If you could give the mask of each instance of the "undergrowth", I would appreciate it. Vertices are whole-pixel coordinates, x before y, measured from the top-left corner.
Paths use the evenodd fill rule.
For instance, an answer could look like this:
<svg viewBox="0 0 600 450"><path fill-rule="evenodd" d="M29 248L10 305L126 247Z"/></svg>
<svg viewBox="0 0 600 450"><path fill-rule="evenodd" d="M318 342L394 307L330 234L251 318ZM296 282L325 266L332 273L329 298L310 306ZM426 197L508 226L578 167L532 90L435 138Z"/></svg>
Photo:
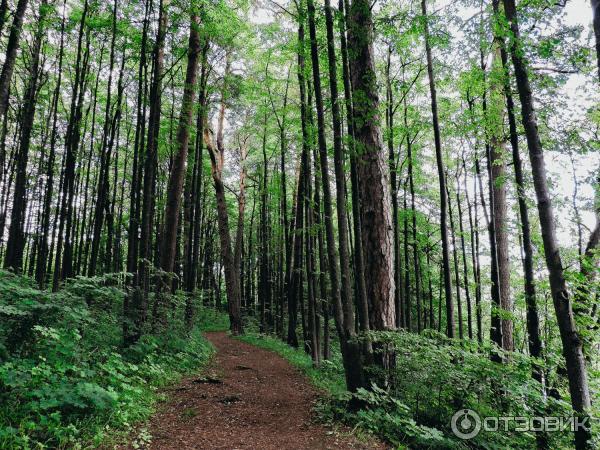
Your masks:
<svg viewBox="0 0 600 450"><path fill-rule="evenodd" d="M474 439L462 440L453 435L451 424L453 414L463 409L472 409L482 417L519 417L546 416L569 417L570 409L568 399L544 398L538 383L531 378L532 359L518 354L505 355L505 363L499 364L489 359L490 349L448 339L438 333L428 331L421 335L404 332L371 333L370 338L381 342L396 355L395 369L383 373L370 369L370 378L373 382L370 389L361 389L353 395L345 391L344 376L341 360L335 350L332 360L322 362L321 367L314 367L310 357L301 349L294 349L276 338L252 332L239 338L248 343L278 353L308 377L312 383L327 394L316 408L322 420L343 422L352 427L376 435L400 449L532 449L536 448L536 437L534 432L515 432L513 423L508 431L480 432ZM572 433L567 430L547 434L549 449L571 448ZM562 386L555 382L564 394L566 386ZM360 408L350 407L358 403Z"/></svg>
<svg viewBox="0 0 600 450"><path fill-rule="evenodd" d="M156 388L174 382L185 373L198 370L212 356L213 348L202 336L198 326L189 332L185 331L182 318L175 312L169 329L157 336L146 335L135 345L126 349L122 345L122 309L125 292L117 287L116 279L109 276L94 278L78 278L71 281L58 294L37 290L32 280L1 271L0 276L0 448L12 449L43 448L94 448L119 434L125 433L136 424L150 416L159 397ZM201 324L214 324L212 314L201 310L198 315ZM182 299L175 299L174 304L182 303Z"/></svg>

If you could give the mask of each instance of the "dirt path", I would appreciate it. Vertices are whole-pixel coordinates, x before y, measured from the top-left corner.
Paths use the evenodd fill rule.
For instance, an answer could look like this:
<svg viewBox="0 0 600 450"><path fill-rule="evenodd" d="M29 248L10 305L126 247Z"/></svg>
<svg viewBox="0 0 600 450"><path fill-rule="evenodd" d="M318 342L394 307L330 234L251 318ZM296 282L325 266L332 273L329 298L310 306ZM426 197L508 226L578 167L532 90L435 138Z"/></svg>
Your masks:
<svg viewBox="0 0 600 450"><path fill-rule="evenodd" d="M316 449L385 449L382 444L375 442L364 443L349 435L346 430L335 432L320 424L311 423L311 409L318 393L299 372L277 355L231 338L224 333L210 333L206 335L218 350L215 359L204 377L187 379L172 392L171 398L150 421L149 430L152 437L150 449L220 449L287 450Z"/></svg>

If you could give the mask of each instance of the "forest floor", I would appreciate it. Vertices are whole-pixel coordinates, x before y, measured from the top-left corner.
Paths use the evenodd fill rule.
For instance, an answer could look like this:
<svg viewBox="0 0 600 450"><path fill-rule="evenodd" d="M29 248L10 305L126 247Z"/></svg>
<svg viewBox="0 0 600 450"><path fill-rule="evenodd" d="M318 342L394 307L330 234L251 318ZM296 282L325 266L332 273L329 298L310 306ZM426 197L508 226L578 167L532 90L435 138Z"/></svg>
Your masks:
<svg viewBox="0 0 600 450"><path fill-rule="evenodd" d="M205 449L209 450L226 449L286 450L317 449L386 449L385 445L374 440L361 439L351 434L349 428L333 427L315 422L312 407L320 394L300 372L278 355L229 337L225 332L214 332L205 334L215 347L217 352L212 362L202 375L185 379L178 385L168 389L168 399L149 422L147 431L151 437L149 443L140 447L155 449Z"/></svg>

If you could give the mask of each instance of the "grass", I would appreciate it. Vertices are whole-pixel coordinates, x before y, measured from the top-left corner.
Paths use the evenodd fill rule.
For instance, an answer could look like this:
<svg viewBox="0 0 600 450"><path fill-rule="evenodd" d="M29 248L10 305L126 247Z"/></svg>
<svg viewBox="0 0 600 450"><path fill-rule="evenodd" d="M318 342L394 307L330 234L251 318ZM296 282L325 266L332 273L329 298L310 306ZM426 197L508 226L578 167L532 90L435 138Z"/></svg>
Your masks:
<svg viewBox="0 0 600 450"><path fill-rule="evenodd" d="M197 312L196 319L197 325L202 332L208 332L227 331L230 325L228 315L224 312L210 308L202 308Z"/></svg>

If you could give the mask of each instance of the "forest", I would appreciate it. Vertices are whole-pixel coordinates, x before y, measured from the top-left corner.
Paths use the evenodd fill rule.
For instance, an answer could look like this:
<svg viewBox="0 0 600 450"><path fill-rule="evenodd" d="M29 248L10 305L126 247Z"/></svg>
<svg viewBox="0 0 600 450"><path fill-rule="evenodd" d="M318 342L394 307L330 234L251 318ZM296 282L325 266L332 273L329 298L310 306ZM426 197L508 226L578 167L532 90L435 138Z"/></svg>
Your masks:
<svg viewBox="0 0 600 450"><path fill-rule="evenodd" d="M600 443L600 1L577 0L295 0L0 0L0 449L168 448L225 449L375 448L420 449L599 449Z"/></svg>

